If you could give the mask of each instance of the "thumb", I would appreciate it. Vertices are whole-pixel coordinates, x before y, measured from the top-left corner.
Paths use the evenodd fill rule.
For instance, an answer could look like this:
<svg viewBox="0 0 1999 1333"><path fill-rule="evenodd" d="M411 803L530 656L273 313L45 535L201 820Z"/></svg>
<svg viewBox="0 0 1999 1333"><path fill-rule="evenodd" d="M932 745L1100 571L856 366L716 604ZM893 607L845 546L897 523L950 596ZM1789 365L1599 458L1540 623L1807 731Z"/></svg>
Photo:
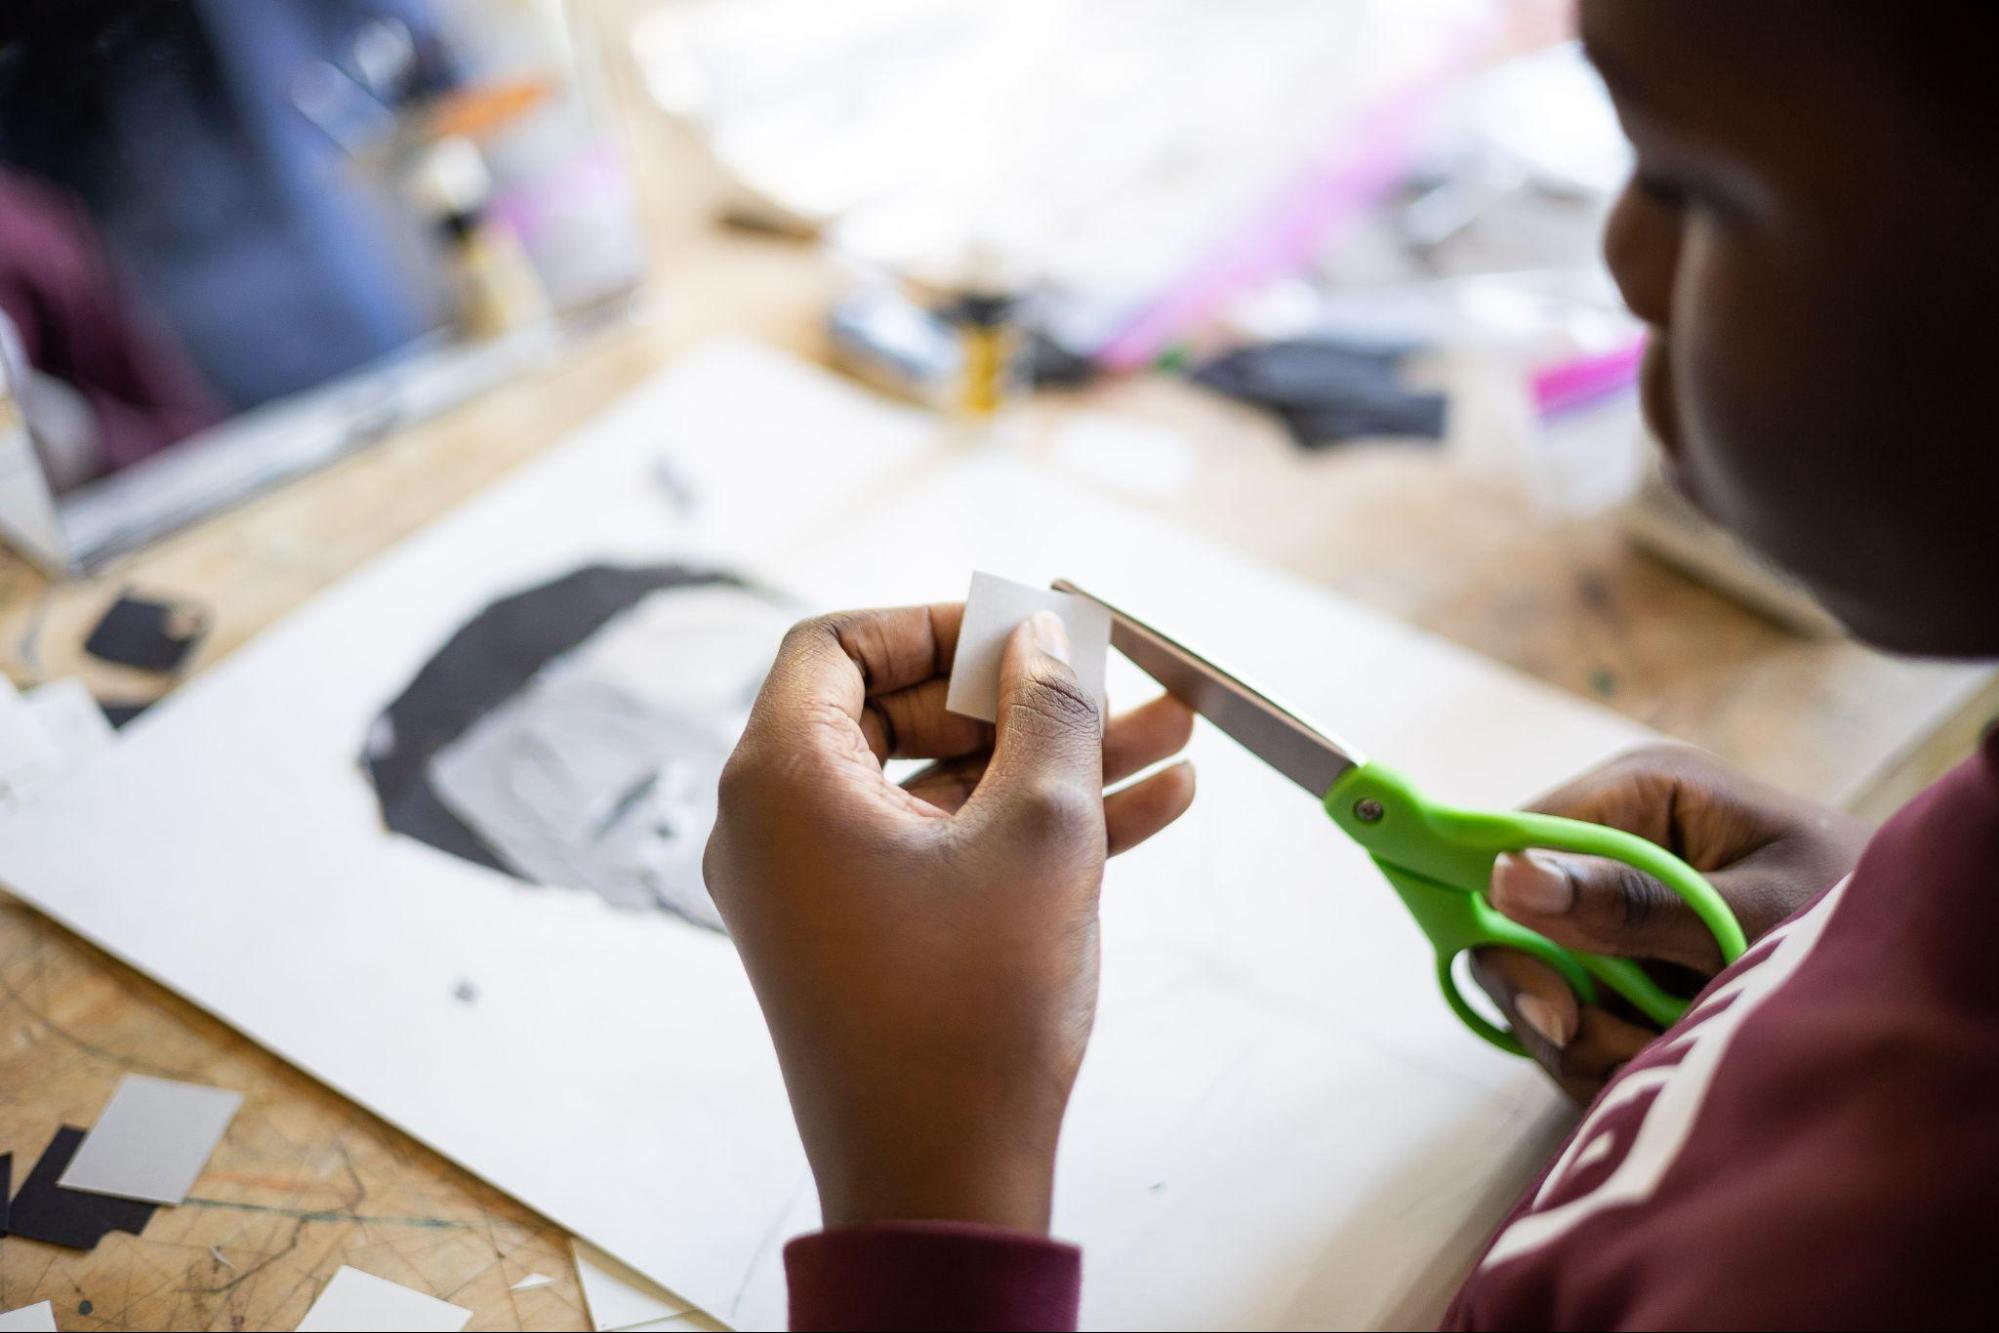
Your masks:
<svg viewBox="0 0 1999 1333"><path fill-rule="evenodd" d="M1087 805L1101 824L1103 719L1096 699L1082 686L1070 665L1070 641L1060 618L1043 610L1018 627L1007 640L1001 659L993 761L973 800L1015 805L1023 800L1060 805L1069 811Z"/></svg>
<svg viewBox="0 0 1999 1333"><path fill-rule="evenodd" d="M1493 866L1490 899L1502 914L1568 948L1608 955L1673 963L1710 976L1722 967L1721 952L1705 925L1682 898L1657 879L1614 860L1537 851L1499 855ZM1725 899L1730 897L1725 873L1708 877Z"/></svg>

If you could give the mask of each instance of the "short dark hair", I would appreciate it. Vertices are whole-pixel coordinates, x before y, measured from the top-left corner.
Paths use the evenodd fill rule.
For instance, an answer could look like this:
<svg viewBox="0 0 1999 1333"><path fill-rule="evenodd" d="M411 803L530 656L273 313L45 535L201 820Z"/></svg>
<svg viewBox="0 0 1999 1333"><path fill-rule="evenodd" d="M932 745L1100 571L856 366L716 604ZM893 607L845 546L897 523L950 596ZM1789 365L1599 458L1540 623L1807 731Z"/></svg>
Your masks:
<svg viewBox="0 0 1999 1333"><path fill-rule="evenodd" d="M1904 59L1912 94L1933 104L1944 115L1982 133L1991 131L1999 114L1999 82L1994 69L1995 36L1999 36L1999 7L1983 0L1871 0L1867 7Z"/></svg>

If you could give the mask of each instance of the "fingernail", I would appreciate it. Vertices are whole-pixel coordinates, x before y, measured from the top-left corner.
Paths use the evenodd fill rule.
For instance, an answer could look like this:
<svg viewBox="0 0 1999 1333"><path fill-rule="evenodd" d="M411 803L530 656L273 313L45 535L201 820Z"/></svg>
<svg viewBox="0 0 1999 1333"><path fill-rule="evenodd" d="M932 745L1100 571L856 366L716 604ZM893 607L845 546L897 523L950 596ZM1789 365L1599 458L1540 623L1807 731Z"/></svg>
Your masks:
<svg viewBox="0 0 1999 1333"><path fill-rule="evenodd" d="M1517 994L1514 999L1514 1007L1517 1017L1556 1050L1564 1048L1571 1037L1565 1018L1555 1006L1541 997L1533 994Z"/></svg>
<svg viewBox="0 0 1999 1333"><path fill-rule="evenodd" d="M1564 914L1574 907L1575 891L1573 880L1557 861L1536 852L1503 854L1495 860L1492 881L1492 897L1495 905L1507 913L1547 916Z"/></svg>
<svg viewBox="0 0 1999 1333"><path fill-rule="evenodd" d="M1027 623L1032 642L1042 651L1066 664L1070 661L1071 647L1066 628L1060 618L1051 611L1043 610L1034 613Z"/></svg>

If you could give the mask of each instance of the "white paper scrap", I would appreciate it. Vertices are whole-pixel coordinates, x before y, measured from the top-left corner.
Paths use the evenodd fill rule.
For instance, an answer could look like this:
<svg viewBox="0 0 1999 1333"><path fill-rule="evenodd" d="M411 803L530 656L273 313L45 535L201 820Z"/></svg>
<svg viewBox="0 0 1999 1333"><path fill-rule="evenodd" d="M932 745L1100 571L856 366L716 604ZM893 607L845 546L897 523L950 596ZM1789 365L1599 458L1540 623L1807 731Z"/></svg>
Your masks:
<svg viewBox="0 0 1999 1333"><path fill-rule="evenodd" d="M4 675L0 675L0 810L21 794L59 769L61 756L46 728Z"/></svg>
<svg viewBox="0 0 1999 1333"><path fill-rule="evenodd" d="M1048 610L1060 617L1070 638L1072 666L1081 685L1103 706L1105 702L1105 671L1111 620L1105 608L1078 596L1020 584L981 571L972 578L947 693L946 706L952 712L991 722L996 719L1001 655L1009 635L1037 611Z"/></svg>
<svg viewBox="0 0 1999 1333"><path fill-rule="evenodd" d="M665 1290L588 1242L576 1237L572 1242L581 1289L593 1329L603 1332L635 1330L665 1320L686 1317L694 1312L695 1306Z"/></svg>
<svg viewBox="0 0 1999 1333"><path fill-rule="evenodd" d="M238 1092L133 1074L125 1076L57 1183L64 1188L173 1205L181 1204L243 1100Z"/></svg>
<svg viewBox="0 0 1999 1333"><path fill-rule="evenodd" d="M23 698L28 710L42 726L48 738L57 750L61 766L65 770L77 767L114 743L116 734L102 709L81 680L73 677L49 682L29 690Z"/></svg>
<svg viewBox="0 0 1999 1333"><path fill-rule="evenodd" d="M532 1290L551 1285L557 1280L553 1277L539 1273L532 1273L510 1286L512 1291L519 1292Z"/></svg>
<svg viewBox="0 0 1999 1333"><path fill-rule="evenodd" d="M457 1333L473 1318L471 1311L345 1265L339 1269L297 1327L297 1333Z"/></svg>
<svg viewBox="0 0 1999 1333"><path fill-rule="evenodd" d="M45 1300L36 1304L0 1313L0 1333L55 1333L57 1326L54 1319L51 1302Z"/></svg>

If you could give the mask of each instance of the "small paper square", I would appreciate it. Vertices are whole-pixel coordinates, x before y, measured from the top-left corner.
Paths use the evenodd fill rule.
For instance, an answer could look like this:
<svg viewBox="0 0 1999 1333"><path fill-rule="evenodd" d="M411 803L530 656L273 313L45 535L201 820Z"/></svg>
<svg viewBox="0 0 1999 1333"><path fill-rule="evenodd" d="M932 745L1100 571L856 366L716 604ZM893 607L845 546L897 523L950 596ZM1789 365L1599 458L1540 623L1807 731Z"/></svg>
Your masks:
<svg viewBox="0 0 1999 1333"><path fill-rule="evenodd" d="M55 1333L57 1326L54 1319L51 1301L44 1301L0 1314L0 1333Z"/></svg>
<svg viewBox="0 0 1999 1333"><path fill-rule="evenodd" d="M345 1265L339 1269L297 1326L297 1333L457 1333L470 1321L474 1312Z"/></svg>
<svg viewBox="0 0 1999 1333"><path fill-rule="evenodd" d="M140 1075L126 1075L57 1183L63 1188L172 1205L182 1203L242 1101L241 1093Z"/></svg>
<svg viewBox="0 0 1999 1333"><path fill-rule="evenodd" d="M997 718L1000 663L1005 642L1013 631L1039 610L1053 611L1063 621L1071 642L1071 664L1081 686L1103 707L1105 703L1105 673L1111 624L1108 610L1085 598L1017 583L982 572L974 574L967 598L945 703L948 711L990 722Z"/></svg>

